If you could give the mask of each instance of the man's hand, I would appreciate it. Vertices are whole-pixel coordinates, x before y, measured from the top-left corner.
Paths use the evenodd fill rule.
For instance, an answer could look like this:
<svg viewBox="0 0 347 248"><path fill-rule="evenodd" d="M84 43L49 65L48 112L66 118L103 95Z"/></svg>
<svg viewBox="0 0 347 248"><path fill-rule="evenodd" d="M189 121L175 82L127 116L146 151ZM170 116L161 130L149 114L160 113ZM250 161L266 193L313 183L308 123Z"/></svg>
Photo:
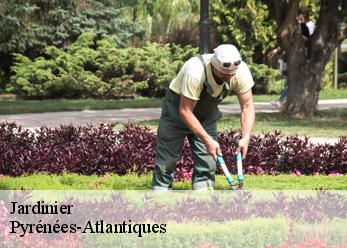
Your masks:
<svg viewBox="0 0 347 248"><path fill-rule="evenodd" d="M239 154L237 153L242 152L242 159L245 159L246 157L247 151L248 153L248 148L250 139L247 137L245 137L241 139L240 138L237 149L236 150L236 154Z"/></svg>
<svg viewBox="0 0 347 248"><path fill-rule="evenodd" d="M222 155L219 143L214 140L211 138L204 144L206 145L207 153L212 156L215 161L217 161L217 157L216 154L220 155L218 156L222 156Z"/></svg>

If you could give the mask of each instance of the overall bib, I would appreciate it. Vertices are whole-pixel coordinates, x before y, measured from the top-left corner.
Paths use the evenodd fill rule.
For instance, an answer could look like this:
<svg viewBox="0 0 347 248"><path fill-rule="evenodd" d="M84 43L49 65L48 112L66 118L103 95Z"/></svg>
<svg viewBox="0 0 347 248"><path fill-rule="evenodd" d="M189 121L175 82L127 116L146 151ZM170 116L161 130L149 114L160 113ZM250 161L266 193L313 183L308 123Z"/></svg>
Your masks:
<svg viewBox="0 0 347 248"><path fill-rule="evenodd" d="M193 189L197 189L210 187L214 187L216 166L216 163L211 155L208 155L205 145L202 140L193 134L180 118L179 113L180 96L170 89L168 89L163 103L161 117L159 123L157 134L157 150L152 185L154 190L166 190L172 188L173 178L173 174L176 163L182 151L185 137L187 137L192 151L192 156L194 163L194 168L192 178L192 185ZM207 82L206 69L205 67L205 74L206 78L202 92L196 106L192 112L200 122L202 126L211 137L217 141L217 120L221 117L221 113L218 108L218 104L227 96L229 89L229 84L225 83L221 94L216 98L212 98L209 90L210 84Z"/></svg>

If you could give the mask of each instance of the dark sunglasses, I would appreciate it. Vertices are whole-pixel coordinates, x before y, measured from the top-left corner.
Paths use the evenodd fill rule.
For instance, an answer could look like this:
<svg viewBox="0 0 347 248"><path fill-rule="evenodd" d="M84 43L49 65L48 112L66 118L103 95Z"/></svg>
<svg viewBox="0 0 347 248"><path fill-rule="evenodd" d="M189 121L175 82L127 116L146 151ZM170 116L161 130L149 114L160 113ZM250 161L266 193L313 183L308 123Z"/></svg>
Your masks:
<svg viewBox="0 0 347 248"><path fill-rule="evenodd" d="M230 67L232 64L233 63L227 62L229 63L223 63L223 67ZM238 66L241 62L241 60L237 61L236 60L233 64L235 66Z"/></svg>

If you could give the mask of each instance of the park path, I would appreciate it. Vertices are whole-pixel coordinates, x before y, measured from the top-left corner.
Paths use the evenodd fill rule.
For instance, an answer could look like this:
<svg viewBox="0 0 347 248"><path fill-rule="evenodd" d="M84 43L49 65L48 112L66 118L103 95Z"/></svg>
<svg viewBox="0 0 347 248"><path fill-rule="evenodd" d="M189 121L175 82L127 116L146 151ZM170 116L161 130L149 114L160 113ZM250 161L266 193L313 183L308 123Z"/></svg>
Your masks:
<svg viewBox="0 0 347 248"><path fill-rule="evenodd" d="M161 108L139 108L137 109L105 110L94 110L82 111L60 112L37 113L27 114L0 115L0 122L15 122L19 125L25 128L33 129L44 126L51 127L57 127L68 124L79 125L89 124L96 125L100 123L105 123L112 122L110 123L145 120L155 120L160 118ZM320 100L318 105L319 109L340 108L347 108L347 99L340 99L338 100ZM219 108L224 115L231 114L240 113L240 108L238 104L231 104L227 105L220 105ZM276 108L269 103L255 103L256 112L279 112Z"/></svg>

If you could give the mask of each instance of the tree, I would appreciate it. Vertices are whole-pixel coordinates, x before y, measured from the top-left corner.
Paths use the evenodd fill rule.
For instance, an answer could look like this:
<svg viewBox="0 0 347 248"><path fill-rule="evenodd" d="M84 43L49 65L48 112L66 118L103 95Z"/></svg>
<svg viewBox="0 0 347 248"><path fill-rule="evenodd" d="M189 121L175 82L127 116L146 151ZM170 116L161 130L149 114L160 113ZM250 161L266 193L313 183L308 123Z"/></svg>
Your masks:
<svg viewBox="0 0 347 248"><path fill-rule="evenodd" d="M266 51L275 46L276 38L275 29L276 31L276 24L274 18L272 17L267 5L261 0L229 0L225 1L215 0L210 0L210 18L216 31L216 40L217 44L224 43L229 43L233 44L239 48L241 53L248 63L252 62L257 63L266 63Z"/></svg>
<svg viewBox="0 0 347 248"><path fill-rule="evenodd" d="M279 45L286 52L288 75L288 84L289 88L287 100L284 108L284 112L289 115L306 117L316 114L321 81L324 69L335 48L347 37L347 28L341 25L344 19L347 15L347 0L319 0L320 8L315 30L306 42L301 33L300 27L296 19L300 2L300 0L275 0L273 1L266 1L270 8L274 9L276 14L276 21L278 26L277 37Z"/></svg>
<svg viewBox="0 0 347 248"><path fill-rule="evenodd" d="M199 5L199 0L178 0L174 1L160 0L137 0L133 8L134 12L134 20L141 22L145 27L148 39L152 41L163 43L171 42L175 43L181 37L177 38L179 32L186 31L185 27L193 22L196 24L196 29L198 30ZM188 31L188 35L193 35L197 32L193 33Z"/></svg>
<svg viewBox="0 0 347 248"><path fill-rule="evenodd" d="M9 79L10 73L10 68L13 63L11 53L21 53L31 58L42 55L46 46L54 45L60 48L66 48L78 38L81 33L88 32L96 32L96 40L108 37L112 37L117 45L125 47L129 42L136 38L142 39L143 35L142 28L128 16L127 10L122 8L116 8L107 0L62 0L58 1L44 0L1 0L0 6L0 78L3 70ZM0 81L0 90L5 86Z"/></svg>

